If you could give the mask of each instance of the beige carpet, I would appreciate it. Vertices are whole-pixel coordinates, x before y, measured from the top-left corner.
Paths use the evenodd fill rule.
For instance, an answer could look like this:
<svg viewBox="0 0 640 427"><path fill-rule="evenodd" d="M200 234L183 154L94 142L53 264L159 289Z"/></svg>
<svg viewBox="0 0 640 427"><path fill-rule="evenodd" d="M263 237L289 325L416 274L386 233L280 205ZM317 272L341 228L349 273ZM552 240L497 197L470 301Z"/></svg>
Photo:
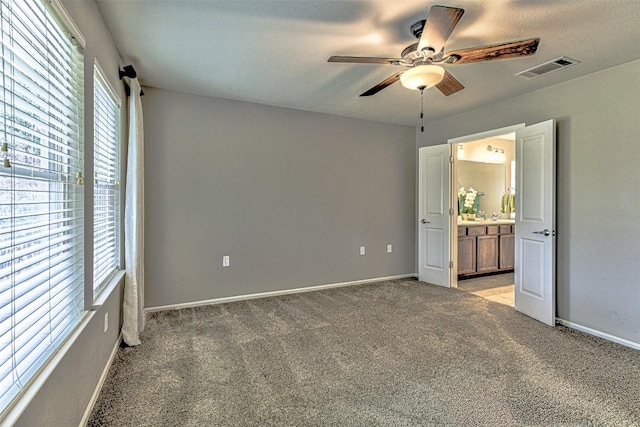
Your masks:
<svg viewBox="0 0 640 427"><path fill-rule="evenodd" d="M120 348L90 419L89 426L378 426L456 425L549 426L640 426L640 352L561 327L551 328L518 313L512 308L463 292L436 287L413 280L402 280L153 314L149 320L140 347Z"/></svg>

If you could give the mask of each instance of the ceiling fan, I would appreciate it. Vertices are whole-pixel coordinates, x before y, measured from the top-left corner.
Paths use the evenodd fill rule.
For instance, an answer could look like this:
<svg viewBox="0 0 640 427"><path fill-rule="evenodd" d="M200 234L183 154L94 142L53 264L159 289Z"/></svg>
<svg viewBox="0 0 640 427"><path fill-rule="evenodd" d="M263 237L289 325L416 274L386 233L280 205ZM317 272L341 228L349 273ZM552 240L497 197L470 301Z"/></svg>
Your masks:
<svg viewBox="0 0 640 427"><path fill-rule="evenodd" d="M404 87L421 91L435 85L444 95L449 96L463 89L463 85L441 66L441 64L463 64L524 56L534 54L537 49L540 39L536 38L470 48L445 53L444 44L464 13L464 9L444 6L434 5L430 9L426 20L422 20L411 25L410 31L419 41L409 46L402 51L401 58L376 57L331 56L327 62L386 64L400 66L409 69L397 72L360 95L361 96L371 96L399 80Z"/></svg>

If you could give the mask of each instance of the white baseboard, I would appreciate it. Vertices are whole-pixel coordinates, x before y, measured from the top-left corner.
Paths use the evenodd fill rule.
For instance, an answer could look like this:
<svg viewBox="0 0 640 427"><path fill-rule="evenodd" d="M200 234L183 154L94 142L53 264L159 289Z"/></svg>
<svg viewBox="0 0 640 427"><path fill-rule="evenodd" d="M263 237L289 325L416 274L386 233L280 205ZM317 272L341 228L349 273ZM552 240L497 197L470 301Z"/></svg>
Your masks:
<svg viewBox="0 0 640 427"><path fill-rule="evenodd" d="M376 278L330 284L320 285L275 291L266 292L242 295L190 302L145 308L145 313L170 310L188 308L232 302L237 301L277 296L306 292L316 291L326 289L364 284L376 282L416 277L416 273Z"/></svg>
<svg viewBox="0 0 640 427"><path fill-rule="evenodd" d="M78 427L83 427L87 425L90 416L93 410L102 388L105 380L112 365L113 361L122 341L122 333L120 333L118 338L113 348L109 358L89 402L85 410L84 414L80 423Z"/></svg>
<svg viewBox="0 0 640 427"><path fill-rule="evenodd" d="M600 331L581 325L571 322L562 319L556 318L556 322L561 325L587 333L625 346L638 350L640 350L640 343L638 343L622 338Z"/></svg>

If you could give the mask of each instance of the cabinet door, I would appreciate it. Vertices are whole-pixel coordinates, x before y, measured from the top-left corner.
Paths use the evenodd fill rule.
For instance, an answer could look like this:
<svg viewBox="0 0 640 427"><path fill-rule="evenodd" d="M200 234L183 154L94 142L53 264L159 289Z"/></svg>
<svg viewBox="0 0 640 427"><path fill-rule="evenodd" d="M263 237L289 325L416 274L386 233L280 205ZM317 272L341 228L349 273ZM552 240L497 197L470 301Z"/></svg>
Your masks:
<svg viewBox="0 0 640 427"><path fill-rule="evenodd" d="M476 272L476 236L463 236L458 238L458 275L471 274Z"/></svg>
<svg viewBox="0 0 640 427"><path fill-rule="evenodd" d="M477 236L477 257L476 272L481 273L490 272L498 270L498 235Z"/></svg>
<svg viewBox="0 0 640 427"><path fill-rule="evenodd" d="M515 239L515 235L512 234L508 235L500 235L500 248L499 267L501 270L510 269L514 269L514 259Z"/></svg>

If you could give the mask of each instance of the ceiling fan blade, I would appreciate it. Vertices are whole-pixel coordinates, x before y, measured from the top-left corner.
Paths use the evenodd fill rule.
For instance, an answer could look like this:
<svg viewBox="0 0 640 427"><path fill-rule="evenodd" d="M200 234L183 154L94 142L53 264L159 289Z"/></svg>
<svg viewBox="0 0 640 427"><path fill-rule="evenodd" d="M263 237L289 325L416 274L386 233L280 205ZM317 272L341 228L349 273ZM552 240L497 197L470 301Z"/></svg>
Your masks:
<svg viewBox="0 0 640 427"><path fill-rule="evenodd" d="M359 63L382 64L388 64L397 65L401 58L391 58L369 57L340 56L331 56L328 60L328 62L353 63Z"/></svg>
<svg viewBox="0 0 640 427"><path fill-rule="evenodd" d="M465 88L455 77L453 77L446 69L442 80L435 87L440 90L445 96L449 96Z"/></svg>
<svg viewBox="0 0 640 427"><path fill-rule="evenodd" d="M538 38L529 39L493 45L483 46L455 51L447 53L446 56L451 57L457 57L458 59L450 63L457 64L470 63L510 58L522 56L531 55L536 52L540 39Z"/></svg>
<svg viewBox="0 0 640 427"><path fill-rule="evenodd" d="M399 80L400 76L404 71L395 74L389 77L368 90L360 95L361 97L374 95L383 89Z"/></svg>
<svg viewBox="0 0 640 427"><path fill-rule="evenodd" d="M433 48L435 53L439 53L442 49L446 41L453 30L464 13L464 9L436 5L431 7L424 26L418 45L418 51L428 47Z"/></svg>

